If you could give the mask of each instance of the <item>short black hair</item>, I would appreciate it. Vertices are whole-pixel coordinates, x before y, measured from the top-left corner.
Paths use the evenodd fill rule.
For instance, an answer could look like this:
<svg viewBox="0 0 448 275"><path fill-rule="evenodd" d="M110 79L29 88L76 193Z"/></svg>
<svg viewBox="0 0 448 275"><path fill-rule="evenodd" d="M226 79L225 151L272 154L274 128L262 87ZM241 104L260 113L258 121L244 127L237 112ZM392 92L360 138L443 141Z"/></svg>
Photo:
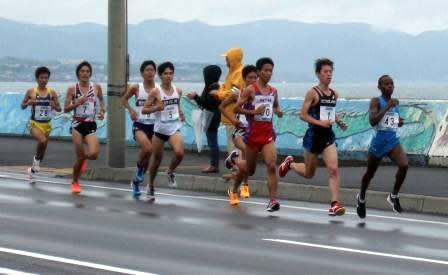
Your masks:
<svg viewBox="0 0 448 275"><path fill-rule="evenodd" d="M48 74L49 78L51 74L51 73L49 69L47 67L43 66L39 67L35 70L35 78L38 79L41 74Z"/></svg>
<svg viewBox="0 0 448 275"><path fill-rule="evenodd" d="M256 63L256 66L257 70L261 70L265 64L269 64L273 66L274 68L274 63L272 59L268 57L263 57L259 59L258 59Z"/></svg>
<svg viewBox="0 0 448 275"><path fill-rule="evenodd" d="M253 72L257 73L257 68L253 65L247 65L243 68L242 73L243 79L245 79L249 73Z"/></svg>
<svg viewBox="0 0 448 275"><path fill-rule="evenodd" d="M93 73L93 70L91 64L87 61L82 61L81 63L77 65L76 70L76 75L79 79L79 72L83 66L87 66L88 67L90 71L90 75L94 74Z"/></svg>
<svg viewBox="0 0 448 275"><path fill-rule="evenodd" d="M381 85L384 78L389 77L391 78L390 75L385 74L381 76L378 80L378 87L379 89Z"/></svg>
<svg viewBox="0 0 448 275"><path fill-rule="evenodd" d="M328 65L333 69L334 65L334 62L331 60L327 58L320 58L315 61L315 72L318 73L320 72L323 66Z"/></svg>
<svg viewBox="0 0 448 275"><path fill-rule="evenodd" d="M144 61L143 61L140 67L140 72L143 73L146 67L150 65L153 66L154 70L158 69L157 68L156 63L152 60L146 60Z"/></svg>
<svg viewBox="0 0 448 275"><path fill-rule="evenodd" d="M173 63L171 62L165 62L161 64L160 64L157 70L158 71L158 75L161 76L166 69L169 68L174 72L175 69Z"/></svg>

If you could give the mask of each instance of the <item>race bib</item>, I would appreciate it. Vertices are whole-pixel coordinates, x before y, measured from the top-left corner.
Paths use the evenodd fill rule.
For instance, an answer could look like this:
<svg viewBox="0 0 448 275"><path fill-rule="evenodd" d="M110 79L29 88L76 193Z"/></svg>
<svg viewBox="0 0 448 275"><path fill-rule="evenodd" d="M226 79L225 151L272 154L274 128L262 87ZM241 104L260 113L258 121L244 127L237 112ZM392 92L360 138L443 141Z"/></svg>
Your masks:
<svg viewBox="0 0 448 275"><path fill-rule="evenodd" d="M163 111L161 111L161 120L162 122L166 122L175 121L179 119L179 112L178 105L177 104L173 105L166 105Z"/></svg>
<svg viewBox="0 0 448 275"><path fill-rule="evenodd" d="M95 106L94 102L89 99L88 101L81 105L77 107L76 111L76 115L82 117L93 117L95 114Z"/></svg>
<svg viewBox="0 0 448 275"><path fill-rule="evenodd" d="M336 107L332 106L320 106L320 120L327 120L333 122L335 122L336 116Z"/></svg>
<svg viewBox="0 0 448 275"><path fill-rule="evenodd" d="M35 108L35 119L38 120L43 120L41 121L50 120L52 117L52 111L51 106L41 106L37 105Z"/></svg>
<svg viewBox="0 0 448 275"><path fill-rule="evenodd" d="M399 120L399 114L396 112L389 112L385 114L379 124L380 129L396 129L398 128Z"/></svg>

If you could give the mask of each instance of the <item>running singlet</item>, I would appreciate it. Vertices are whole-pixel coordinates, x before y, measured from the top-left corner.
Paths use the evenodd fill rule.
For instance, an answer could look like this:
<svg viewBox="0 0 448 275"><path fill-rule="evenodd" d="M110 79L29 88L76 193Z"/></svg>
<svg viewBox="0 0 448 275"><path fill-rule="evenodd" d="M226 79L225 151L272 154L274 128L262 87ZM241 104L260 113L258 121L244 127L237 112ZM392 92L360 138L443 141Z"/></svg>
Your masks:
<svg viewBox="0 0 448 275"><path fill-rule="evenodd" d="M38 88L34 88L33 92L36 96L36 105L32 107L31 121L32 120L40 122L48 122L52 119L53 115L53 110L50 104L50 102L52 99L51 94L51 90L50 88L46 88L46 95L44 96L40 96L37 89Z"/></svg>
<svg viewBox="0 0 448 275"><path fill-rule="evenodd" d="M179 110L180 98L177 88L173 85L171 85L173 91L173 95L167 95L166 91L161 86L159 87L161 99L164 105L164 109L156 114L156 121L154 125L154 132L169 136L173 135L175 133L180 129L181 125Z"/></svg>
<svg viewBox="0 0 448 275"><path fill-rule="evenodd" d="M377 131L397 132L399 121L399 110L398 106L394 106L394 107L388 110L383 117L379 123L375 127ZM388 104L386 100L382 95L379 99L380 110L386 108L384 107Z"/></svg>
<svg viewBox="0 0 448 275"><path fill-rule="evenodd" d="M313 106L311 106L308 112L314 119L321 120L328 120L335 123L336 117L336 103L337 101L335 93L331 88L330 90L331 94L329 96L325 95L323 91L316 85L313 89L316 91L319 97L319 100L317 104ZM327 129L320 126L309 123L309 128Z"/></svg>
<svg viewBox="0 0 448 275"><path fill-rule="evenodd" d="M272 124L274 102L277 91L276 89L269 85L268 84L269 92L266 96L261 92L258 86L254 83L253 85L255 92L254 98L251 103L248 103L247 109L251 109L256 110L259 106L264 105L265 109L264 113L248 117L248 125L249 135L273 136L273 122Z"/></svg>
<svg viewBox="0 0 448 275"><path fill-rule="evenodd" d="M89 85L89 90L87 95L88 99L86 102L77 107L74 111L73 119L77 121L94 122L96 119L96 98L97 96L95 87L94 83ZM82 96L79 83L76 83L75 88L75 93L74 100L76 100Z"/></svg>
<svg viewBox="0 0 448 275"><path fill-rule="evenodd" d="M143 83L139 83L138 92L136 100L136 106L137 118L136 122L149 125L150 124L154 124L155 120L155 113L147 114L142 114L142 111L148 97L148 94L145 89ZM161 90L159 85L155 83L155 87L160 89Z"/></svg>

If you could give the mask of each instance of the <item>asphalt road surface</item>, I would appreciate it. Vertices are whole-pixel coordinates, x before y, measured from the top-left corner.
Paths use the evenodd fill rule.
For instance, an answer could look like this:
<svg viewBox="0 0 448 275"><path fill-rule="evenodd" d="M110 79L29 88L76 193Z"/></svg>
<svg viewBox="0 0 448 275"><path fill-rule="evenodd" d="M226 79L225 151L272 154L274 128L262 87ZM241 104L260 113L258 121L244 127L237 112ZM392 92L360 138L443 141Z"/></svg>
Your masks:
<svg viewBox="0 0 448 275"><path fill-rule="evenodd" d="M351 208L345 216L334 218L327 215L327 205L288 201L281 201L281 211L271 214L265 211L266 199L252 198L243 201L238 207L230 207L226 197L194 192L190 192L168 189L156 189L156 200L149 200L144 196L139 200L133 199L126 184L82 181L83 189L82 195L71 195L69 179L49 177L40 177L37 182L31 184L25 175L2 169L0 175L0 273L18 272L44 274L142 274L448 274L448 219L436 216L409 214L398 215L388 211L368 210L367 220L360 220Z"/></svg>

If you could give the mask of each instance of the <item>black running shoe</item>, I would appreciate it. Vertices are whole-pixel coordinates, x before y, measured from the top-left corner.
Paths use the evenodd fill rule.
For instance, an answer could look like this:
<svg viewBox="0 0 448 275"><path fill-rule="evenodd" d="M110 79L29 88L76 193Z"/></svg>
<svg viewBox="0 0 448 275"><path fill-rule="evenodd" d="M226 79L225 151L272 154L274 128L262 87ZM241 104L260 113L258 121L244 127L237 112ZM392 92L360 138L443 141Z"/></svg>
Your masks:
<svg viewBox="0 0 448 275"><path fill-rule="evenodd" d="M357 213L359 217L359 218L364 219L366 216L366 203L364 199L364 202L361 202L359 194L357 196Z"/></svg>
<svg viewBox="0 0 448 275"><path fill-rule="evenodd" d="M268 205L266 210L269 212L272 212L280 210L280 205L278 201L274 200L270 200L269 204Z"/></svg>
<svg viewBox="0 0 448 275"><path fill-rule="evenodd" d="M400 204L398 195L395 195L395 196L390 193L387 198L387 202L392 206L393 211L397 213L401 213L402 211L401 205Z"/></svg>

